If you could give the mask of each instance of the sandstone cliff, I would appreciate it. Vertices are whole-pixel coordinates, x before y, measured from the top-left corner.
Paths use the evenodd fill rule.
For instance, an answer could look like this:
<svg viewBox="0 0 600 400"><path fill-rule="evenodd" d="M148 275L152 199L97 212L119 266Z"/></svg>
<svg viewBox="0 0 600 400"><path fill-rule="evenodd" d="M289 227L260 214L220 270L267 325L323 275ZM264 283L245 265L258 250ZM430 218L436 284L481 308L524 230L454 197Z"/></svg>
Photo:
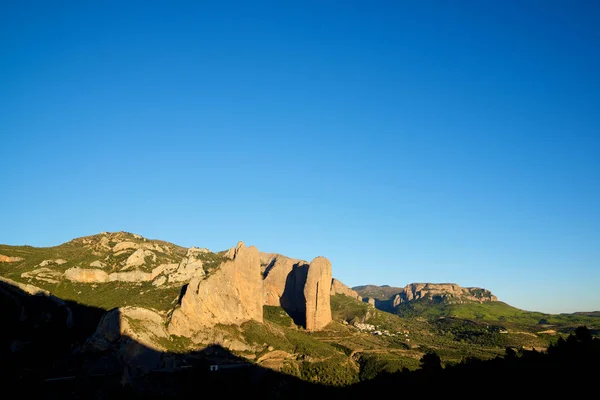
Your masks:
<svg viewBox="0 0 600 400"><path fill-rule="evenodd" d="M302 291L304 282L300 283L301 288L295 289L297 279L294 280L295 270L299 268L306 268L309 264L304 261L287 257L279 254L271 253L261 253L261 268L264 278L263 282L264 304L271 306L278 306L296 308L293 304L300 300L297 295L298 292Z"/></svg>
<svg viewBox="0 0 600 400"><path fill-rule="evenodd" d="M228 253L231 259L223 263L213 274L206 277L194 277L190 282L181 300L180 304L173 312L167 328L170 334L191 337L206 328L211 328L218 324L232 324L239 325L245 321L252 320L263 322L263 293L259 252L255 246L246 247L243 242L239 242L237 246Z"/></svg>
<svg viewBox="0 0 600 400"><path fill-rule="evenodd" d="M354 290L349 287L337 279L333 278L331 284L330 294L333 295L338 294L342 294L347 296L352 297L362 302L362 297Z"/></svg>
<svg viewBox="0 0 600 400"><path fill-rule="evenodd" d="M320 330L329 324L332 320L330 302L330 291L332 276L331 265L330 261L325 258L320 256L315 258L309 265L306 281L304 288L304 296L306 300L306 329L309 331L315 331Z"/></svg>
<svg viewBox="0 0 600 400"><path fill-rule="evenodd" d="M330 294L332 278L331 264L329 260L321 256L315 258L311 263L301 260L295 259L272 253L262 253L261 258L264 280L263 284L265 305L281 306L294 320L297 324L303 326L310 331L320 330L331 322Z"/></svg>

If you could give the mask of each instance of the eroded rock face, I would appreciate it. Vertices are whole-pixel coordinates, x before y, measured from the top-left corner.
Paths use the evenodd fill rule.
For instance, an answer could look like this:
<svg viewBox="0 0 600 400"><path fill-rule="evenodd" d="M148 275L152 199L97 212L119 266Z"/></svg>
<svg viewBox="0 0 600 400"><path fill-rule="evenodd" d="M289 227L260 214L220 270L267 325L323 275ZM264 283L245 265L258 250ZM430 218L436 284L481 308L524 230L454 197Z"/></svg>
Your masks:
<svg viewBox="0 0 600 400"><path fill-rule="evenodd" d="M195 333L204 329L213 327L217 324L233 324L238 325L249 320L263 321L263 283L260 271L260 257L257 248L253 246L246 247L243 242L239 242L236 247L229 250L228 255L230 260L223 262L215 272L206 277L196 277L191 280L183 296L180 304L173 312L168 327L168 332L175 335L193 337Z"/></svg>
<svg viewBox="0 0 600 400"><path fill-rule="evenodd" d="M178 264L177 270L168 277L169 282L179 282L188 281L196 276L200 277L206 274L203 268L203 263L199 256L202 254L208 252L208 250L191 247L188 250L185 258Z"/></svg>
<svg viewBox="0 0 600 400"><path fill-rule="evenodd" d="M28 272L22 273L21 276L23 278L40 280L49 283L56 284L60 282L63 277L63 273L46 267L42 267Z"/></svg>
<svg viewBox="0 0 600 400"><path fill-rule="evenodd" d="M296 279L293 283L293 272L295 267L307 265L307 263L303 261L283 256L279 254L271 254L261 253L261 262L264 267L263 274L264 278L263 283L264 305L275 306L290 307L296 300L297 295L290 296L286 292L286 287L288 291L301 293L303 291L304 279L301 286L295 290L289 288L296 285Z"/></svg>
<svg viewBox="0 0 600 400"><path fill-rule="evenodd" d="M156 261L156 255L152 251L143 249L138 249L132 253L127 259L123 268L126 269L132 267L144 265L146 261L145 262L146 257L151 257L152 261Z"/></svg>
<svg viewBox="0 0 600 400"><path fill-rule="evenodd" d="M99 260L98 260L91 262L89 266L95 268L105 268L106 266L107 265L103 262Z"/></svg>
<svg viewBox="0 0 600 400"><path fill-rule="evenodd" d="M291 258L274 253L261 253L261 260L264 278L263 287L265 305L280 306L293 318L296 324L303 325L308 330L313 331L321 329L331 322L330 295L332 288L332 280L331 263L324 257L317 257L310 264L305 261ZM342 286L338 288L343 291Z"/></svg>
<svg viewBox="0 0 600 400"><path fill-rule="evenodd" d="M362 297L355 291L337 279L333 278L331 283L331 287L330 294L333 295L338 294L342 294L356 299L362 302Z"/></svg>
<svg viewBox="0 0 600 400"><path fill-rule="evenodd" d="M128 271L126 272L117 272L109 274L108 281L137 282L143 282L152 280L152 274L140 271Z"/></svg>
<svg viewBox="0 0 600 400"><path fill-rule="evenodd" d="M108 273L100 269L86 268L73 267L66 270L64 274L64 278L72 281L86 283L94 283L105 282L109 281L109 277Z"/></svg>
<svg viewBox="0 0 600 400"><path fill-rule="evenodd" d="M304 295L306 303L306 330L311 331L321 330L332 321L330 302L330 295L332 275L331 262L324 257L320 256L314 259L309 265L304 290Z"/></svg>
<svg viewBox="0 0 600 400"><path fill-rule="evenodd" d="M0 262L14 262L23 261L24 259L20 257L13 257L0 254Z"/></svg>

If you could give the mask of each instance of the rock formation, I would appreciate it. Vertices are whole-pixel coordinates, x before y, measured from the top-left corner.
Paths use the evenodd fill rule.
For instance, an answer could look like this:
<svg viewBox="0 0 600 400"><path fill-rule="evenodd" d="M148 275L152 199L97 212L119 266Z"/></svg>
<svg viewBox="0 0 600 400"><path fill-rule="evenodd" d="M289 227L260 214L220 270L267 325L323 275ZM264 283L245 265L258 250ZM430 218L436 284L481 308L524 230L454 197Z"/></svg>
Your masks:
<svg viewBox="0 0 600 400"><path fill-rule="evenodd" d="M319 330L331 322L330 295L332 280L331 263L324 257L316 257L310 264L305 261L291 258L273 253L261 253L261 262L264 278L263 285L265 305L280 306L293 318L296 324L304 326L308 330L312 331Z"/></svg>
<svg viewBox="0 0 600 400"><path fill-rule="evenodd" d="M151 257L153 261L156 261L156 255L152 251L139 248L141 249L136 250L128 257L122 270L124 270L132 267L144 265L147 257Z"/></svg>
<svg viewBox="0 0 600 400"><path fill-rule="evenodd" d="M330 302L330 292L332 276L331 263L324 257L318 256L309 265L304 291L304 295L306 302L306 330L311 331L321 330L332 321Z"/></svg>
<svg viewBox="0 0 600 400"><path fill-rule="evenodd" d="M166 341L169 337L164 325L164 317L153 311L138 307L121 307L107 312L101 320L95 332L76 352L82 353L104 353L106 356L85 366L84 370L88 373L122 373L121 379L123 384L129 384L132 377L145 374L162 366L163 362L163 355L166 349L160 345L161 341ZM114 362L107 362L107 358L112 360Z"/></svg>
<svg viewBox="0 0 600 400"><path fill-rule="evenodd" d="M444 283L440 284L432 283L413 283L408 285L399 293L392 298L392 306L395 307L402 303L423 298L428 298L432 300L441 300L452 303L460 303L466 301L474 301L482 303L489 301L497 301L497 297L492 295L490 291L485 289L472 287L468 288L464 288L456 284L450 283Z"/></svg>
<svg viewBox="0 0 600 400"><path fill-rule="evenodd" d="M337 279L333 278L331 284L330 294L332 295L338 294L342 294L356 299L362 302L362 297L354 290L349 287Z"/></svg>
<svg viewBox="0 0 600 400"><path fill-rule="evenodd" d="M14 262L23 261L24 259L20 257L12 257L0 254L0 262Z"/></svg>
<svg viewBox="0 0 600 400"><path fill-rule="evenodd" d="M239 242L236 247L231 249L228 253L230 260L224 262L213 274L206 277L195 277L190 281L178 307L173 311L170 321L167 327L170 334L193 338L196 333L206 328L211 328L218 324L233 324L238 325L249 320L263 321L263 284L260 271L260 257L257 248L253 246L246 247L243 242Z"/></svg>
<svg viewBox="0 0 600 400"><path fill-rule="evenodd" d="M308 266L307 262L287 257L279 254L267 253L261 253L261 267L264 278L263 282L264 304L271 306L277 306L297 308L293 305L297 296L290 296L290 292L298 292L298 290L294 290L289 287L293 285L293 272L296 267ZM299 290L302 293L304 281Z"/></svg>
<svg viewBox="0 0 600 400"><path fill-rule="evenodd" d="M168 278L169 282L179 282L188 281L195 276L202 276L206 274L203 268L203 263L199 256L202 254L207 252L209 250L192 247L187 250L186 256L179 264L176 271L174 273L170 274Z"/></svg>
<svg viewBox="0 0 600 400"><path fill-rule="evenodd" d="M106 282L109 280L108 273L100 269L86 268L73 267L66 270L64 276L67 280L85 283Z"/></svg>

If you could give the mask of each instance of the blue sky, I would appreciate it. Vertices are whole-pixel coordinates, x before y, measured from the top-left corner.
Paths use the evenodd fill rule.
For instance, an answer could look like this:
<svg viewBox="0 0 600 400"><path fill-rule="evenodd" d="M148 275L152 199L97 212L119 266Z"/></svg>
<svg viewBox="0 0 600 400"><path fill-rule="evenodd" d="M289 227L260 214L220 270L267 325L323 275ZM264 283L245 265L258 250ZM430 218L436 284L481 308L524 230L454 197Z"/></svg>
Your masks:
<svg viewBox="0 0 600 400"><path fill-rule="evenodd" d="M4 1L0 5L0 244L50 246L103 231L126 231L182 245L224 250L241 240L266 252L276 252L310 261L321 254L332 262L333 275L349 286L368 284L400 286L415 282L448 282L490 289L501 301L525 310L553 313L600 310L600 3L593 1L102 1Z"/></svg>

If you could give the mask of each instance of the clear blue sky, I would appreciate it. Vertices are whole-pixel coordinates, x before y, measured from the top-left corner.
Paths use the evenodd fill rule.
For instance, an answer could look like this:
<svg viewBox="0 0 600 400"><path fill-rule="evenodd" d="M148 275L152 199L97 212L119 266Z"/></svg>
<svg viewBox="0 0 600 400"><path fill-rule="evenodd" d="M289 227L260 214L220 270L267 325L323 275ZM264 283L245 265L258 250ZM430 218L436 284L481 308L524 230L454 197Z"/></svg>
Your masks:
<svg viewBox="0 0 600 400"><path fill-rule="evenodd" d="M487 288L501 300L524 310L553 313L600 310L600 2L594 1L186 1L50 1L3 0L0 7L0 244L50 246L103 231L126 231L182 245L224 250L241 240L266 252L276 252L310 261L319 254L331 259L334 276L349 286L368 284L402 286L414 282L454 283Z"/></svg>

